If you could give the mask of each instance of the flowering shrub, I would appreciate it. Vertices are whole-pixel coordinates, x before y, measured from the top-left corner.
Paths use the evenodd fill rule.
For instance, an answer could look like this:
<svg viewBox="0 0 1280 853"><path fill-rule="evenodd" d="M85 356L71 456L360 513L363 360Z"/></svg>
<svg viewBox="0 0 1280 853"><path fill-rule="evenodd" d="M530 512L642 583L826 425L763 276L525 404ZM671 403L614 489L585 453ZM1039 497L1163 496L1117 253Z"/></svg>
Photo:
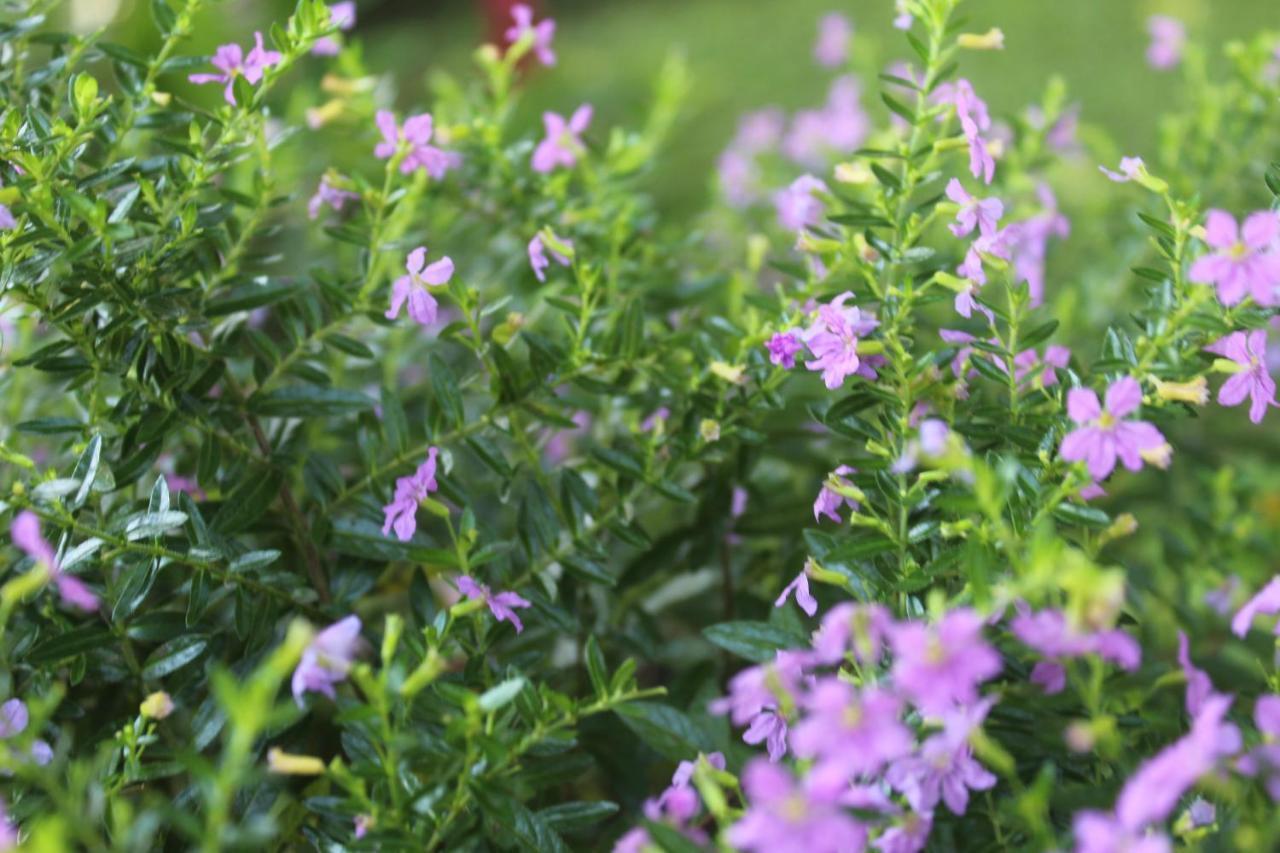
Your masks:
<svg viewBox="0 0 1280 853"><path fill-rule="evenodd" d="M1224 77L1211 76L1204 50L1176 19L1151 20L1152 73L1187 71L1186 101L1164 122L1158 151L1117 159L1101 134L1085 133L1060 81L1021 114L994 111L964 74L966 51L1001 49L1003 34L965 32L954 0L899 0L894 9L905 56L868 85L851 20L823 17L812 59L835 75L824 104L789 117L771 108L745 118L719 163L720 198L697 234L663 219L645 194L688 84L680 61L667 62L639 130L607 127L575 102L527 127L516 112L521 74L556 61L554 23L518 5L504 44L478 49L473 83L437 82L428 109L392 103L353 41L357 4L302 0L288 21L199 58L181 52L211 3L155 0L156 52L56 32L41 2L5 23L0 165L4 518L11 533L0 589L0 849L244 848L255 844L341 849L889 850L1010 848L1162 851L1179 842L1260 850L1280 827L1280 679L1275 666L1277 473L1252 450L1277 404L1266 337L1280 303L1280 163L1269 163L1280 122L1280 34L1229 45ZM1101 203L1072 223L1056 197L1090 181Z"/></svg>

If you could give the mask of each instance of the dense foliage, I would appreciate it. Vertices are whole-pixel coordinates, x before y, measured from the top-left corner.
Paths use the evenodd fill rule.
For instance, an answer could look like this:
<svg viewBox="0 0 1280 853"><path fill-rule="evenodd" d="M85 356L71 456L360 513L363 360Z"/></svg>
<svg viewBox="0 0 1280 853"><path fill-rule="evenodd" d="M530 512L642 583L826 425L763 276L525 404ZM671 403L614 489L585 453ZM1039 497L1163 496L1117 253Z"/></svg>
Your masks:
<svg viewBox="0 0 1280 853"><path fill-rule="evenodd" d="M1261 849L1280 829L1280 682L1267 617L1280 612L1276 403L1266 340L1280 290L1280 33L1206 52L1171 18L1151 21L1153 70L1186 75L1185 97L1163 121L1159 151L1121 159L1057 79L1022 113L994 114L963 75L967 51L1001 49L1004 35L960 20L957 0L899 0L901 62L867 69L843 15L823 19L813 59L833 77L825 103L792 116L768 108L744 118L718 166L719 202L694 224L665 220L645 196L693 80L670 58L636 127L603 129L587 103L521 127L516 106L523 76L555 61L554 23L518 6L503 44L478 49L474 79L433 78L429 113L409 106L352 35L357 4L301 0L288 21L203 57L183 50L216 1L151 0L160 45L153 54L59 30L56 0L7 3L0 34L1 515L10 531L0 596L0 849L405 849L1078 850ZM1069 221L1058 193L1085 214Z"/></svg>

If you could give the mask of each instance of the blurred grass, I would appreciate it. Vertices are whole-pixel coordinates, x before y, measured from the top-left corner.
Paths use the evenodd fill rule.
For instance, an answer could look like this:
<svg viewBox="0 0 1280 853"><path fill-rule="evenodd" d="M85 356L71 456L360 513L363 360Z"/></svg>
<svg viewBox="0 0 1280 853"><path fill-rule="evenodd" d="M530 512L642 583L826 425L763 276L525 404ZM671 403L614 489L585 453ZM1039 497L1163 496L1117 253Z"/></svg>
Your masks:
<svg viewBox="0 0 1280 853"><path fill-rule="evenodd" d="M875 74L890 60L911 55L903 37L890 26L892 0L550 0L545 4L558 19L559 66L532 75L523 110L531 123L544 108L565 113L586 100L597 106L597 129L621 122L638 123L659 66L671 50L686 56L695 86L655 186L659 200L671 214L696 211L706 198L717 154L733 133L739 113L770 104L792 109L821 101L830 75L814 65L810 54L818 18L828 11L843 10L855 23L854 61L872 90ZM1212 45L1265 28L1280 28L1280 0L969 0L963 11L973 32L999 25L1006 33L1006 51L966 55L964 70L997 113L1015 113L1037 98L1051 75L1062 74L1074 99L1084 104L1083 121L1102 127L1126 151L1146 151L1154 140L1155 117L1176 95L1176 74L1161 74L1145 66L1145 19L1154 12L1173 14L1187 22L1193 37ZM422 101L427 74L443 70L466 75L471 51L483 38L484 26L475 3L459 0L436 3L373 1L361 4L360 38L371 67L395 74L402 106ZM228 38L243 41L273 15L285 16L293 0L227 0L211 13L194 49L207 49ZM136 43L151 39L146 3L136 2L124 25ZM865 99L868 110L883 112L872 95Z"/></svg>

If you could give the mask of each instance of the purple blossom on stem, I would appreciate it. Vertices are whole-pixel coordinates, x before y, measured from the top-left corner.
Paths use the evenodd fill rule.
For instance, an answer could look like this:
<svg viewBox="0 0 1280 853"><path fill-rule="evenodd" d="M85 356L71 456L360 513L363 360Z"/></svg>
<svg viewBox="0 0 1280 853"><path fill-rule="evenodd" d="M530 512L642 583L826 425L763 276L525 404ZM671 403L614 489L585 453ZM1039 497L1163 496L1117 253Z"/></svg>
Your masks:
<svg viewBox="0 0 1280 853"><path fill-rule="evenodd" d="M199 85L214 83L225 84L224 97L228 104L235 106L234 83L236 76L242 76L250 85L255 85L262 80L266 68L279 64L283 58L279 52L266 50L261 32L255 32L255 45L246 56L238 44L230 43L218 47L210 61L219 72L191 74L188 78L190 82Z"/></svg>
<svg viewBox="0 0 1280 853"><path fill-rule="evenodd" d="M851 654L860 663L874 666L880 662L893 621L889 611L880 604L857 604L850 602L844 602L832 608L823 618L820 626L813 636L813 653L816 661L826 664L834 664L843 660L846 654Z"/></svg>
<svg viewBox="0 0 1280 853"><path fill-rule="evenodd" d="M1267 356L1267 335L1265 330L1260 329L1249 332L1235 332L1205 347L1206 350L1230 360L1240 367L1219 389L1217 400L1220 405L1230 407L1239 405L1248 397L1251 402L1249 416L1251 421L1256 424L1261 422L1269 406L1278 406L1276 399L1276 384L1269 372Z"/></svg>
<svg viewBox="0 0 1280 853"><path fill-rule="evenodd" d="M357 10L356 3L349 0L332 4L329 8L329 19L331 25L344 32L352 30L356 23L356 16ZM337 56L342 48L339 40L331 36L327 36L316 41L311 51L313 55L322 56Z"/></svg>
<svg viewBox="0 0 1280 853"><path fill-rule="evenodd" d="M416 513L420 502L437 489L436 472L439 450L435 447L431 447L425 460L412 475L397 479L393 501L384 507L385 520L382 530L384 536L394 530L399 541L409 541L416 531Z"/></svg>
<svg viewBox="0 0 1280 853"><path fill-rule="evenodd" d="M540 235L535 235L530 241L527 248L530 264L539 282L545 282L545 271L551 264L545 252L549 251L553 259L562 266L568 267L571 263L571 259L545 244ZM567 247L572 248L573 244L568 240L561 240Z"/></svg>
<svg viewBox="0 0 1280 853"><path fill-rule="evenodd" d="M531 34L532 48L539 61L545 66L554 66L556 62L556 55L551 46L556 26L555 21L549 18L543 19L535 24L533 20L534 11L529 5L521 3L511 7L511 12L514 23L505 33L506 41L511 44Z"/></svg>
<svg viewBox="0 0 1280 853"><path fill-rule="evenodd" d="M977 229L981 235L990 236L998 230L998 221L1003 214L1004 208L1003 202L996 197L981 199L970 195L956 178L952 178L946 186L946 196L960 207L955 222L948 227L957 238L967 236Z"/></svg>
<svg viewBox="0 0 1280 853"><path fill-rule="evenodd" d="M818 607L818 603L811 593L809 584L808 571L808 563L805 567L783 590L775 601L775 607L782 607L793 594L797 604L809 617L816 614Z"/></svg>
<svg viewBox="0 0 1280 853"><path fill-rule="evenodd" d="M1164 833L1157 831L1135 831L1126 827L1112 815L1096 811L1084 811L1074 815L1073 830L1076 840L1075 853L1172 853L1171 841Z"/></svg>
<svg viewBox="0 0 1280 853"><path fill-rule="evenodd" d="M348 201L359 200L360 196L358 193L341 189L332 182L330 176L326 174L321 179L316 192L308 202L308 215L311 220L317 220L324 206L328 206L337 212L341 212Z"/></svg>
<svg viewBox="0 0 1280 853"><path fill-rule="evenodd" d="M847 61L850 43L853 36L853 27L847 17L838 13L831 13L822 17L819 22L819 35L814 48L814 56L819 65L830 68L838 67Z"/></svg>
<svg viewBox="0 0 1280 853"><path fill-rule="evenodd" d="M26 704L18 698L13 698L0 705L0 740L11 738L25 731L29 723L29 714ZM49 744L41 739L34 739L29 750L29 757L34 764L41 766L49 764L53 756L53 751Z"/></svg>
<svg viewBox="0 0 1280 853"><path fill-rule="evenodd" d="M1086 388L1074 388L1069 391L1067 400L1068 416L1079 426L1063 439L1060 452L1064 459L1075 462L1085 461L1091 476L1097 481L1104 480L1114 469L1117 459L1131 472L1142 468L1144 454L1160 454L1167 445L1164 437L1155 426L1146 421L1122 420L1139 409L1142 399L1140 383L1131 377L1122 377L1111 384L1106 393L1106 409L1101 408L1096 392Z"/></svg>
<svg viewBox="0 0 1280 853"><path fill-rule="evenodd" d="M391 306L384 316L393 320L397 318L401 309L407 301L409 316L420 325L429 326L437 320L438 303L426 288L433 286L442 286L450 280L454 271L454 265L448 255L430 265L426 264L427 247L419 247L411 252L406 261L407 274L398 278L393 285L391 295Z"/></svg>
<svg viewBox="0 0 1280 853"><path fill-rule="evenodd" d="M1042 359L1035 349L1024 350L1015 357L1015 380L1021 384L1030 375L1034 373L1035 386L1043 389L1058 384L1058 377L1055 369L1067 369L1071 354L1068 348L1058 345L1050 345L1046 349Z"/></svg>
<svg viewBox="0 0 1280 853"><path fill-rule="evenodd" d="M586 151L581 137L591 122L593 110L589 103L578 107L567 122L561 115L553 112L544 112L543 117L545 136L535 149L530 163L534 170L541 173L548 173L559 167L571 168Z"/></svg>
<svg viewBox="0 0 1280 853"><path fill-rule="evenodd" d="M736 207L744 207L756 200L760 173L754 158L760 153L777 146L785 127L785 118L779 109L766 109L748 113L741 117L734 138L721 154L717 162L719 183L728 203Z"/></svg>
<svg viewBox="0 0 1280 853"><path fill-rule="evenodd" d="M1192 282L1216 285L1219 299L1224 305L1235 305L1249 295L1261 306L1271 306L1277 303L1276 289L1280 284L1280 254L1275 250L1280 234L1280 216L1271 211L1259 211L1249 215L1240 228L1231 213L1216 209L1207 212L1204 241L1215 251L1199 258L1191 266L1188 276Z"/></svg>
<svg viewBox="0 0 1280 853"><path fill-rule="evenodd" d="M769 359L772 364L791 369L795 367L795 356L803 349L803 345L795 333L790 331L776 333L769 338L765 345L769 353Z"/></svg>
<svg viewBox="0 0 1280 853"><path fill-rule="evenodd" d="M744 741L752 744L767 741L770 760L779 761L787 751L787 726L780 707L792 704L804 677L805 653L779 651L773 662L750 667L739 672L729 680L728 695L712 701L708 706L712 714L728 714L734 726L750 726Z"/></svg>
<svg viewBox="0 0 1280 853"><path fill-rule="evenodd" d="M730 844L743 850L764 853L784 853L788 851L806 851L810 853L856 853L866 848L867 828L843 811L840 788L823 788L816 785L812 774L797 785L789 770L761 759L756 759L747 765L742 775L742 784L748 807L742 818L728 829L727 837Z"/></svg>
<svg viewBox="0 0 1280 853"><path fill-rule="evenodd" d="M1267 615L1273 615L1280 612L1280 576L1276 576L1242 606L1234 615L1231 624L1232 632L1239 637L1244 637L1249 631L1256 616L1260 614ZM1280 623L1276 623L1275 633L1280 636Z"/></svg>
<svg viewBox="0 0 1280 853"><path fill-rule="evenodd" d="M969 158L970 171L974 178L980 178L988 185L993 181L995 165L994 160L981 133L990 129L991 123L987 106L976 94L969 80L961 79L955 83L953 91L953 102L958 120L969 147Z"/></svg>
<svg viewBox="0 0 1280 853"><path fill-rule="evenodd" d="M931 813L941 800L954 814L963 815L967 809L970 790L990 790L998 780L974 758L968 740L971 733L982 721L994 701L988 699L971 708L948 713L944 719L944 730L925 739L918 753L896 760L885 774L885 780L894 788L902 792L913 809L918 812Z"/></svg>
<svg viewBox="0 0 1280 853"><path fill-rule="evenodd" d="M1040 213L1028 219L1010 226L1006 230L1006 237L1011 253L1016 278L1027 282L1033 307L1039 306L1043 301L1047 252L1050 239L1055 237L1061 239L1066 238L1070 233L1070 222L1058 209L1055 195L1047 184L1039 184L1037 194L1044 208Z"/></svg>
<svg viewBox="0 0 1280 853"><path fill-rule="evenodd" d="M875 842L875 847L882 853L917 853L925 849L931 833L933 824L933 813L909 813L897 821L890 827L882 832ZM909 23L904 29L909 28Z"/></svg>
<svg viewBox="0 0 1280 853"><path fill-rule="evenodd" d="M423 168L434 179L442 179L449 169L457 166L460 162L459 155L445 151L429 144L434 132L433 117L428 113L407 117L402 127L397 123L394 113L383 109L376 114L375 121L383 140L375 147L375 156L381 159L391 158L401 151L406 152L399 168L404 175Z"/></svg>
<svg viewBox="0 0 1280 853"><path fill-rule="evenodd" d="M857 501L840 493L830 486L832 484L848 489L852 484L845 478L857 471L843 464L831 472L821 488L813 504L813 510L815 521L820 523L824 516L837 523L844 521L839 514L840 507L845 506L856 512L859 505Z"/></svg>
<svg viewBox="0 0 1280 853"><path fill-rule="evenodd" d="M909 753L915 743L912 733L900 720L903 707L902 700L889 691L873 687L860 690L834 676L820 681L804 700L806 715L792 730L791 742L797 757L819 759L811 772L818 784L829 783L834 787L854 776L876 774L888 763Z"/></svg>
<svg viewBox="0 0 1280 853"><path fill-rule="evenodd" d="M0 797L0 851L6 851L17 847L19 839L17 827L9 817L4 800Z"/></svg>
<svg viewBox="0 0 1280 853"><path fill-rule="evenodd" d="M854 295L846 290L826 305L819 307L815 321L804 334L806 345L814 357L804 364L808 370L822 373L824 384L831 390L841 387L849 375L865 373L857 351L858 340L873 331L879 324L875 318L864 314L856 306L844 307L844 303Z"/></svg>
<svg viewBox="0 0 1280 853"><path fill-rule="evenodd" d="M1146 53L1147 62L1152 67L1159 70L1169 70L1180 63L1186 40L1186 31L1182 22L1175 18L1163 15L1152 15L1147 22L1147 28L1151 41Z"/></svg>
<svg viewBox="0 0 1280 853"><path fill-rule="evenodd" d="M799 177L786 188L774 194L773 200L779 224L785 229L799 232L820 222L825 208L825 202L814 196L815 192L827 193L828 189L825 183L811 175L806 174Z"/></svg>
<svg viewBox="0 0 1280 853"><path fill-rule="evenodd" d="M1118 173L1100 165L1099 169L1111 182L1124 183L1135 180L1144 168L1144 163L1141 157L1122 157Z"/></svg>
<svg viewBox="0 0 1280 853"><path fill-rule="evenodd" d="M1187 681L1185 700L1185 705L1188 713L1193 717L1198 716L1209 698L1214 695L1213 685L1207 673L1195 667L1190 658L1189 641L1184 631L1179 631L1178 661Z"/></svg>
<svg viewBox="0 0 1280 853"><path fill-rule="evenodd" d="M1002 666L1000 656L982 637L983 621L973 610L962 608L948 613L934 625L916 621L895 624L889 634L895 657L892 674L899 691L925 713L946 713L956 704L967 705L977 701L977 685L998 674Z"/></svg>
<svg viewBox="0 0 1280 853"><path fill-rule="evenodd" d="M10 532L13 544L49 572L49 577L54 583L63 602L87 612L96 611L100 604L99 598L78 578L62 570L58 562L54 548L41 533L39 519L32 511L22 511L12 522Z"/></svg>
<svg viewBox="0 0 1280 853"><path fill-rule="evenodd" d="M319 632L304 651L292 678L291 685L292 693L299 707L304 706L303 693L308 692L319 692L333 700L336 696L334 686L347 678L360 642L361 621L356 615L350 615Z"/></svg>
<svg viewBox="0 0 1280 853"><path fill-rule="evenodd" d="M898 29L903 31L908 30L912 27L914 19L908 8L905 0L895 0L895 16L893 20L893 26Z"/></svg>
<svg viewBox="0 0 1280 853"><path fill-rule="evenodd" d="M505 591L493 594L488 586L478 583L470 577L465 575L457 577L456 586L468 599L475 600L479 599L484 601L494 618L500 622L507 621L511 623L518 634L522 632L523 625L515 609L532 607L531 603L515 592Z"/></svg>
<svg viewBox="0 0 1280 853"><path fill-rule="evenodd" d="M848 74L834 79L829 89L827 99L821 109L804 110L797 112L782 142L782 151L791 160L808 168L823 167L827 153L850 153L861 145L869 133L870 122L861 105L861 87L857 79Z"/></svg>

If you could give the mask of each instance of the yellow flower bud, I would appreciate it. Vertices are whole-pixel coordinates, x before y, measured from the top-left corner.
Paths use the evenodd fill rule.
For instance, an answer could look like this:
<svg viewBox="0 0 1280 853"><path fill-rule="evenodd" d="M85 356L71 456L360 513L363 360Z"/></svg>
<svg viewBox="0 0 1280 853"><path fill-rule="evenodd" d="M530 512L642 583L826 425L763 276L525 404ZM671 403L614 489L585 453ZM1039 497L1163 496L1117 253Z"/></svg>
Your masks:
<svg viewBox="0 0 1280 853"><path fill-rule="evenodd" d="M319 758L312 756L290 754L274 747L268 751L268 764L270 772L285 775L321 775L326 771L325 763Z"/></svg>
<svg viewBox="0 0 1280 853"><path fill-rule="evenodd" d="M144 717L161 721L171 714L174 709L174 703L167 692L159 691L150 694L140 705L140 713Z"/></svg>
<svg viewBox="0 0 1280 853"><path fill-rule="evenodd" d="M958 47L975 50L1004 50L1004 34L1000 28L992 28L983 34L964 33L958 36L957 41Z"/></svg>
<svg viewBox="0 0 1280 853"><path fill-rule="evenodd" d="M719 422L713 419L705 418L700 422L699 429L700 434L703 440L708 443L718 441L720 437L720 427Z"/></svg>
<svg viewBox="0 0 1280 853"><path fill-rule="evenodd" d="M712 374L725 381L734 384L742 384L744 380L745 367L740 365L731 365L722 361L713 361L709 368Z"/></svg>
<svg viewBox="0 0 1280 853"><path fill-rule="evenodd" d="M1186 382L1165 382L1159 379L1154 379L1157 397L1162 400L1169 401L1190 403L1194 405L1205 405L1209 397L1209 391L1207 381L1204 376L1198 376L1193 380Z"/></svg>

